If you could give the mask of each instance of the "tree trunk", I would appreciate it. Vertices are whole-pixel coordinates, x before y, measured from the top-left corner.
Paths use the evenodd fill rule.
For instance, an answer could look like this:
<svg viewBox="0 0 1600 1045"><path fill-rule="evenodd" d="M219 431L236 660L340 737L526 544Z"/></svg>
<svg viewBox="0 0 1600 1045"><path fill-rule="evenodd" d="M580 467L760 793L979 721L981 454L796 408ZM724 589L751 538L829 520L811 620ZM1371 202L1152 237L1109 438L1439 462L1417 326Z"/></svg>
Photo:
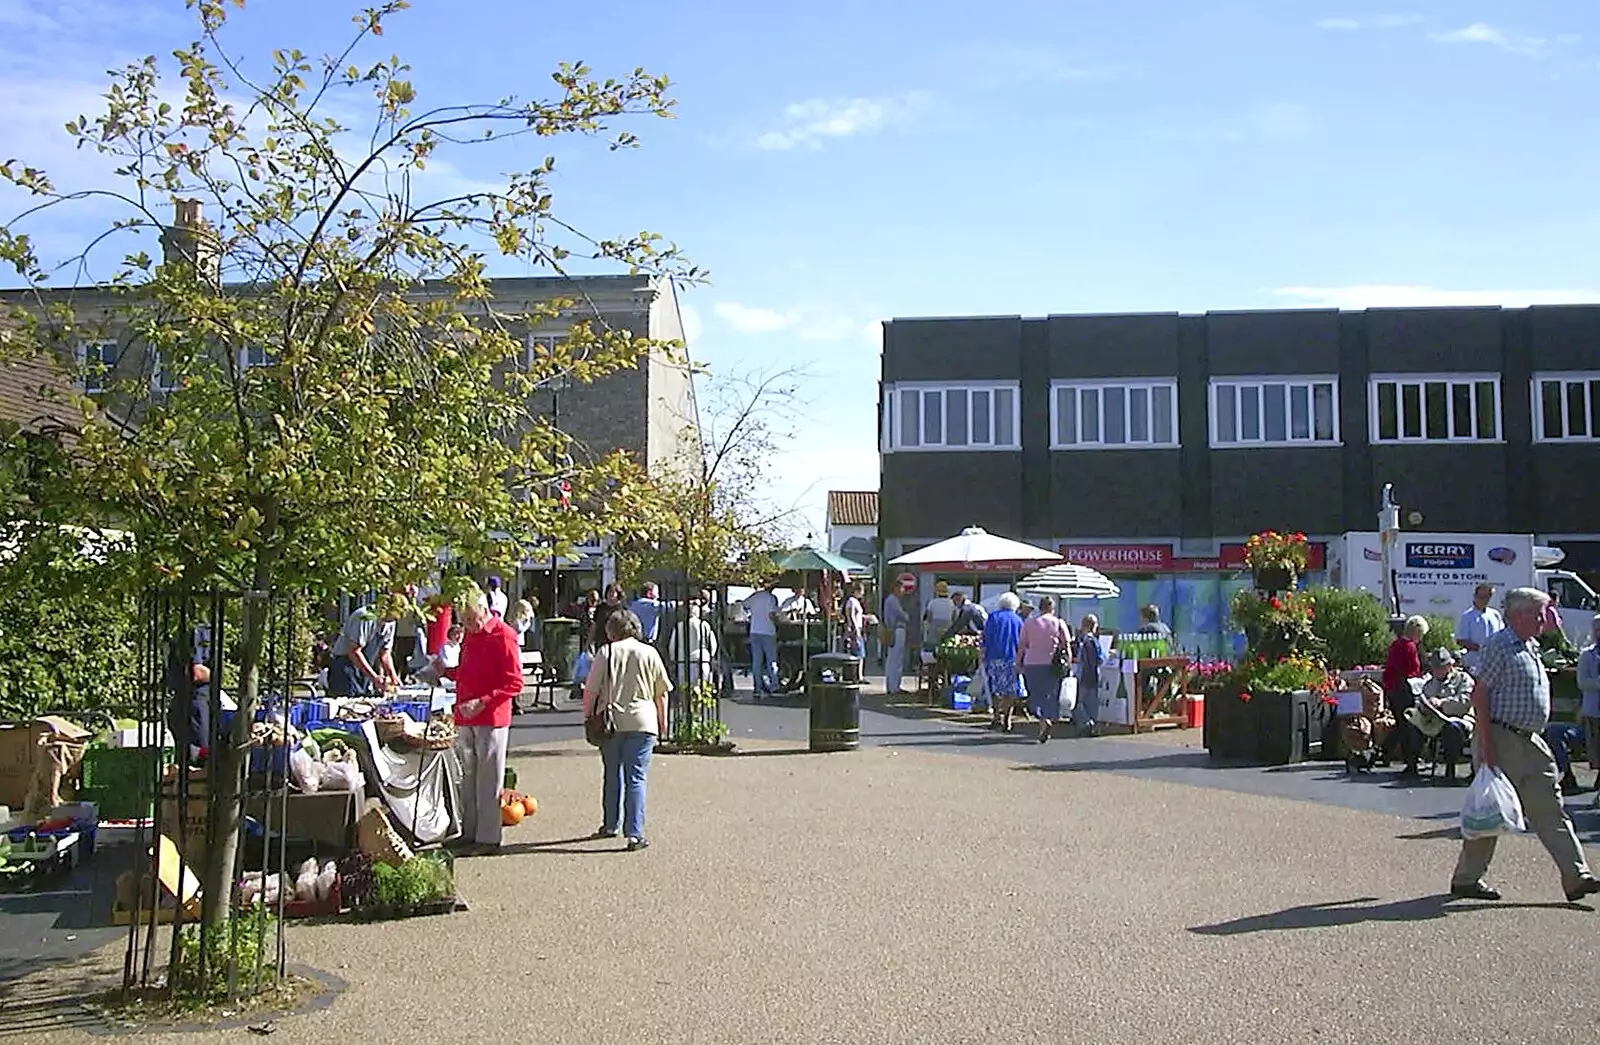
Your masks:
<svg viewBox="0 0 1600 1045"><path fill-rule="evenodd" d="M260 694L263 653L271 624L266 594L271 591L278 554L271 542L257 552L251 590L243 600L238 704L224 750L211 755L222 759L216 792L208 816L208 843L202 879L202 923L216 927L228 918L231 906L241 816L239 805L248 767L251 729ZM276 511L269 509L262 534L272 534L276 527Z"/></svg>

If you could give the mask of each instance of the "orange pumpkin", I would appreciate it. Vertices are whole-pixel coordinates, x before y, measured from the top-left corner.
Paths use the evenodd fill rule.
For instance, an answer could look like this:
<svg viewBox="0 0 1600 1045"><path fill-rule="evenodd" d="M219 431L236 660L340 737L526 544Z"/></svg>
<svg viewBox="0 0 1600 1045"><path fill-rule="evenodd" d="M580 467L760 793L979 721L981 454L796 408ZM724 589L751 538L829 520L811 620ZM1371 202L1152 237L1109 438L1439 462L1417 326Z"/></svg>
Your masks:
<svg viewBox="0 0 1600 1045"><path fill-rule="evenodd" d="M508 804L501 807L502 826L515 826L521 823L524 817L523 807L519 804Z"/></svg>
<svg viewBox="0 0 1600 1045"><path fill-rule="evenodd" d="M525 816L532 816L536 814L538 808L536 800L530 796L523 796L521 800L521 805Z"/></svg>

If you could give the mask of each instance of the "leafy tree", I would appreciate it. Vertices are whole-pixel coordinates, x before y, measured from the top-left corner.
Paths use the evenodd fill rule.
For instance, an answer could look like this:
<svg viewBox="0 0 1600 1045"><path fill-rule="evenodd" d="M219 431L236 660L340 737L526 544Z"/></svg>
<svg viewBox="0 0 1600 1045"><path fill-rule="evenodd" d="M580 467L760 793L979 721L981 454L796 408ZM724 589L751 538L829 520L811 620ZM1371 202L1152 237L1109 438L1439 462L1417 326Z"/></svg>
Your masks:
<svg viewBox="0 0 1600 1045"><path fill-rule="evenodd" d="M0 352L69 361L74 344L110 336L131 347L108 374L91 359L78 374L103 381L108 414L84 406L85 423L61 439L54 481L6 501L9 518L70 518L125 527L137 539L139 581L251 591L305 589L316 595L373 589L423 577L441 546L480 562L514 554L492 535L547 536L564 545L627 515L633 471L619 454L580 469L566 464L564 437L524 408L531 391L555 379L592 380L671 347L588 321L523 362L525 330L579 303L559 300L512 312L496 304L486 271L491 253L557 274L583 259L669 279L701 276L654 233L591 240L560 220L551 201L552 158L494 188L474 187L429 198L427 172L446 155L511 137L600 136L616 149L636 145L633 133L611 130L618 117L671 115L666 79L637 70L618 79L597 79L584 64L560 64L549 97L423 108L399 58L362 59L404 0L362 10L346 48L316 62L297 50L276 50L264 75L249 74L225 44L227 16L222 0L186 0L197 16L197 39L176 51L177 90L153 57L113 75L104 114L69 121L67 134L117 163L115 184L59 188L47 173L16 162L0 165L0 177L35 195L37 205L0 228L0 254L24 279L29 293L0 324ZM203 877L207 923L226 918L248 723L259 698L266 611L247 599L240 633L238 705L224 772ZM118 237L134 241L95 294L58 293L26 232L27 220L74 203L123 211L72 260L82 272ZM145 248L173 201L197 200L215 222L166 232L182 259L156 262ZM570 482L579 511L563 511L544 493L560 478ZM365 105L372 119L359 127L331 115ZM149 392L155 369L171 394Z"/></svg>
<svg viewBox="0 0 1600 1045"><path fill-rule="evenodd" d="M637 482L635 525L620 532L617 547L619 576L628 584L662 573L686 577L694 582L724 583L754 580L770 569L769 551L787 544L795 509L774 504L760 494L782 445L792 439L799 419L798 381L804 373L796 367L767 372L710 373L700 383L699 416L681 431L677 466Z"/></svg>

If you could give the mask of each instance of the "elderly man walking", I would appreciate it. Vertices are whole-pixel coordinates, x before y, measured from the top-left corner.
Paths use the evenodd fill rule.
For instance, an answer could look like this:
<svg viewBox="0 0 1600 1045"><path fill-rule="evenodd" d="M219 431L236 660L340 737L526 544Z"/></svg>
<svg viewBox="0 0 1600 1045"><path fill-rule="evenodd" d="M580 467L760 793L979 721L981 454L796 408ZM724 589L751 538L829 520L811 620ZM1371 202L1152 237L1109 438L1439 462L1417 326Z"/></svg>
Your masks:
<svg viewBox="0 0 1600 1045"><path fill-rule="evenodd" d="M465 633L457 666L444 672L456 681L455 723L457 727L456 751L461 767L461 828L468 855L483 855L497 850L502 840L498 795L503 785L508 737L515 698L521 693L523 682L516 633L500 617L493 615L485 593L475 590L465 599L461 611Z"/></svg>
<svg viewBox="0 0 1600 1045"><path fill-rule="evenodd" d="M1558 866L1567 900L1575 902L1600 890L1600 881L1594 877L1561 801L1556 762L1542 734L1551 713L1550 686L1536 643L1550 599L1543 591L1519 587L1506 595L1506 627L1483 642L1480 671L1472 693L1480 765L1499 768L1517 791L1527 820ZM1483 881L1495 851L1496 837L1465 840L1452 878L1450 894L1461 899L1498 900L1501 894Z"/></svg>

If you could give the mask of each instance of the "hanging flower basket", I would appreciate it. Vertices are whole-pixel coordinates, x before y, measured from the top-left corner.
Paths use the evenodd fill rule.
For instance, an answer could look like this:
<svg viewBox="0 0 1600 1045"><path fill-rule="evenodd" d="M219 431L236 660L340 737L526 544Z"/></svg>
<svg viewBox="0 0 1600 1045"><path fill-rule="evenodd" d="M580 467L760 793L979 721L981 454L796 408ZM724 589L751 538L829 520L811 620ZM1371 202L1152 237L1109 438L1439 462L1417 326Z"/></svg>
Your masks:
<svg viewBox="0 0 1600 1045"><path fill-rule="evenodd" d="M1292 569L1282 566L1270 566L1254 569L1254 588L1260 592L1273 595L1292 590L1296 580L1296 574Z"/></svg>

